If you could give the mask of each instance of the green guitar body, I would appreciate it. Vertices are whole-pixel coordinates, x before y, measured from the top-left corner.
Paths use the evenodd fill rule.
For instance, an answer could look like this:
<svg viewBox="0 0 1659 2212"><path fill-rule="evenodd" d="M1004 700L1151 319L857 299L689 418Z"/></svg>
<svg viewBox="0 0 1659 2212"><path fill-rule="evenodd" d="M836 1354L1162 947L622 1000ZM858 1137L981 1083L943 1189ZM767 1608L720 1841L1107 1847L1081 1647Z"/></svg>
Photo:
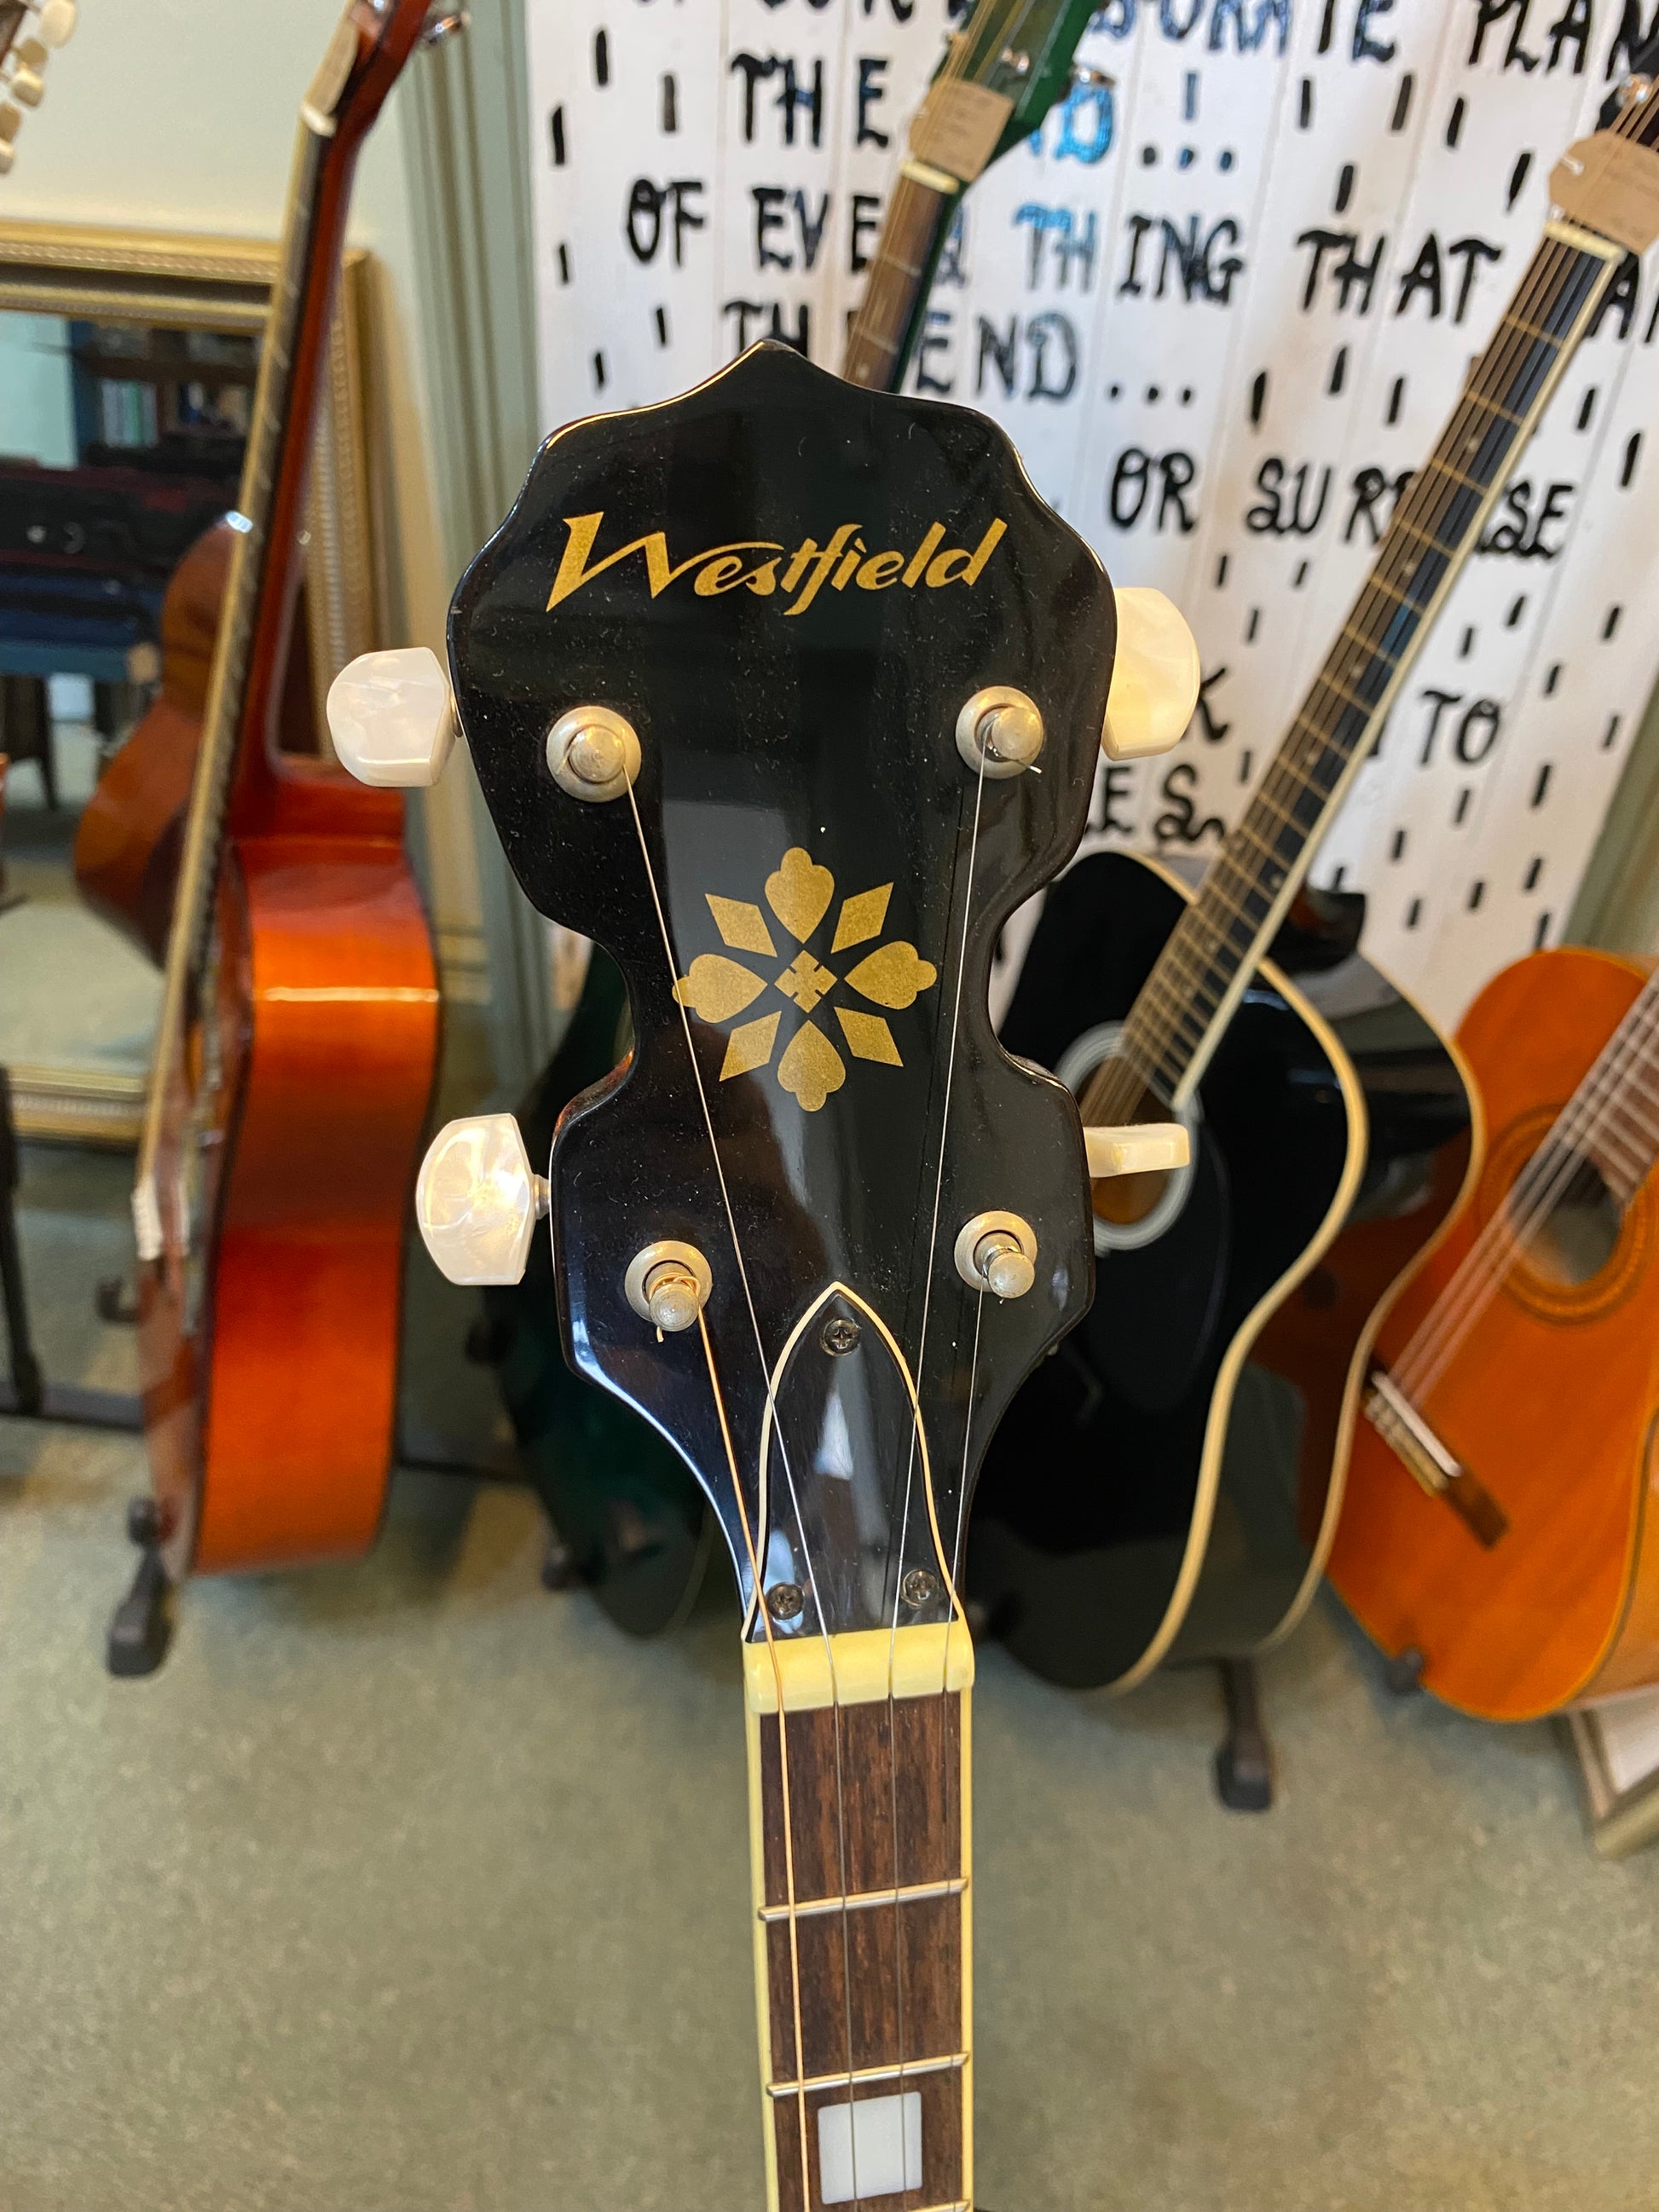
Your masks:
<svg viewBox="0 0 1659 2212"><path fill-rule="evenodd" d="M590 1587L606 1613L630 1635L652 1636L678 1625L696 1598L712 1547L712 1529L702 1492L678 1453L618 1399L573 1373L560 1346L550 1238L538 1232L521 1282L484 1291L490 1353L530 1480L571 1558L577 1580ZM545 1164L558 1117L569 1101L610 1074L627 1049L627 999L616 963L596 945L579 1003L559 1049L517 1111L531 1158Z"/></svg>

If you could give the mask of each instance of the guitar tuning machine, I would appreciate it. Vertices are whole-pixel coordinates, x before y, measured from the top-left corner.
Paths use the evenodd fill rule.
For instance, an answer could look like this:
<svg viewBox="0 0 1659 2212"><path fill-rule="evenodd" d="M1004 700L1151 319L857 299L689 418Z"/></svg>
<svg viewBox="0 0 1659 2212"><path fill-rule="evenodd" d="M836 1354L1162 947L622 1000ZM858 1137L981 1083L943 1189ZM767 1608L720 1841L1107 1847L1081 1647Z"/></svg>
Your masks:
<svg viewBox="0 0 1659 2212"><path fill-rule="evenodd" d="M600 706L582 706L569 710L555 721L546 738L546 757L556 782L572 796L586 802L604 802L623 795L636 780L641 764L641 743L630 722L613 710Z"/></svg>
<svg viewBox="0 0 1659 2212"><path fill-rule="evenodd" d="M1035 1285L1037 1240L1030 1224L1012 1212L989 1211L972 1217L962 1228L955 1243L954 1259L959 1276L974 1290L990 1292L1005 1302L1026 1295Z"/></svg>
<svg viewBox="0 0 1659 2212"><path fill-rule="evenodd" d="M1117 630L1115 657L1102 738L1103 751L1115 763L1154 757L1172 748L1184 733L1196 707L1202 680L1197 645L1183 617L1165 594L1148 587L1115 588Z"/></svg>
<svg viewBox="0 0 1659 2212"><path fill-rule="evenodd" d="M376 787L426 788L438 781L453 749L458 726L453 698L445 672L429 647L414 647L374 652L356 657L334 680L326 696L326 717L335 750L342 764L360 781Z"/></svg>
<svg viewBox="0 0 1659 2212"><path fill-rule="evenodd" d="M40 39L47 48L58 49L66 45L73 34L76 26L78 13L76 0L42 0L38 13L38 29Z"/></svg>
<svg viewBox="0 0 1659 2212"><path fill-rule="evenodd" d="M643 1248L630 1262L624 1279L624 1293L633 1310L662 1334L677 1334L694 1326L713 1291L712 1272L705 1256L694 1245L665 1239Z"/></svg>
<svg viewBox="0 0 1659 2212"><path fill-rule="evenodd" d="M1000 780L1019 775L1033 766L1044 744L1046 733L1041 712L1027 694L1010 686L986 686L975 692L961 709L956 726L957 749L969 769L988 779Z"/></svg>
<svg viewBox="0 0 1659 2212"><path fill-rule="evenodd" d="M522 1279L536 1224L549 1211L550 1194L546 1179L533 1171L516 1119L509 1114L490 1114L453 1121L441 1129L427 1152L417 1178L415 1206L417 1226L429 1255L448 1280L466 1286L511 1285Z"/></svg>

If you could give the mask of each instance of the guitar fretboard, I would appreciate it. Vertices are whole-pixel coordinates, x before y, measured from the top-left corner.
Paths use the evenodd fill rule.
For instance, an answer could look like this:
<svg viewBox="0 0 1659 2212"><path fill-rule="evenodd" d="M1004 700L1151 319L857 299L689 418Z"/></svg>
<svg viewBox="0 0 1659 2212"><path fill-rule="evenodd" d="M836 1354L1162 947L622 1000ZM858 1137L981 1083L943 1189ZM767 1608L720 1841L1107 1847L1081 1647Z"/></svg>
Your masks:
<svg viewBox="0 0 1659 2212"><path fill-rule="evenodd" d="M896 389L907 356L913 326L921 307L927 278L943 231L957 204L957 197L928 185L901 171L890 196L860 304L848 332L841 372L848 381L878 390Z"/></svg>
<svg viewBox="0 0 1659 2212"><path fill-rule="evenodd" d="M1553 231L1541 241L1428 462L1400 500L1370 574L1266 775L1171 937L1131 1012L1117 1053L1104 1064L1082 1098L1085 1121L1132 1120L1146 1091L1175 1105L1189 1097L1256 963L1276 932L1304 874L1315 843L1364 758L1413 657L1548 398L1557 377L1599 307L1623 253L1583 234Z"/></svg>
<svg viewBox="0 0 1659 2212"><path fill-rule="evenodd" d="M787 1818L777 1714L750 1712L751 1782L760 1849L756 1869L757 1967L768 2144L769 2196L780 2212L818 2212L824 2204L851 2201L872 2212L957 2212L971 2201L971 2039L967 1995L970 1927L967 1778L969 1691L962 1690L787 1713ZM824 2177L855 2185L826 2198Z"/></svg>
<svg viewBox="0 0 1659 2212"><path fill-rule="evenodd" d="M319 186L328 142L319 131L301 128L290 186L283 254L271 295L234 522L237 533L226 589L185 830L151 1084L135 1183L135 1216L141 1259L158 1257L163 1235L158 1169L169 1103L168 1079L181 1054L209 938L226 805L247 703L248 661L265 591L273 587L270 555L270 522L280 476L289 453L308 443L312 410L295 405L294 367L314 256Z"/></svg>

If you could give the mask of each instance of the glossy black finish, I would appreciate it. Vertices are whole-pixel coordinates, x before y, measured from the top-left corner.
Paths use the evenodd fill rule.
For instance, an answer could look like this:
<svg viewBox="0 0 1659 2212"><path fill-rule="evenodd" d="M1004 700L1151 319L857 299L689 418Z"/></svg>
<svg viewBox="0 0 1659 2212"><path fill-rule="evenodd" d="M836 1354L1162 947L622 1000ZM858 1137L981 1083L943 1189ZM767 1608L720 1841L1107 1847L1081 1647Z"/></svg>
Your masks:
<svg viewBox="0 0 1659 2212"><path fill-rule="evenodd" d="M1297 1486L1304 1413L1296 1389L1257 1358L1245 1363L1237 1389L1217 1390L1224 1360L1255 1310L1317 1237L1365 1129L1352 1123L1332 1053L1299 1010L1260 975L1230 1024L1200 1087L1203 1121L1192 1194L1172 1228L1153 1245L1104 1257L1091 1314L1020 1393L988 1457L970 1534L969 1586L1017 1656L1053 1680L1093 1686L1127 1674L1146 1654L1174 1599L1198 1500L1207 1438L1222 1452L1214 1535L1177 1657L1248 1651L1273 1630L1295 1595L1311 1553ZM1131 854L1104 854L1080 861L1050 891L1002 1032L1009 1048L1052 1066L1082 1032L1127 1013L1182 908L1184 894L1158 869ZM1449 1055L1421 1018L1407 1007L1378 1033L1374 1013L1359 1018L1362 1085L1376 1103L1355 1209L1418 1188L1412 1164L1467 1137L1469 1107Z"/></svg>
<svg viewBox="0 0 1659 2212"><path fill-rule="evenodd" d="M627 977L637 1047L625 1070L562 1115L551 1157L556 1279L568 1356L651 1419L685 1457L712 1502L746 1593L750 1531L774 1583L800 1582L808 1601L785 1632L836 1630L885 1625L906 1570L951 1568L964 1493L986 1439L1024 1373L1086 1310L1093 1274L1080 1131L1067 1094L996 1043L985 1007L989 964L1002 920L1072 853L1082 830L1112 665L1111 590L1093 554L1032 493L1003 434L969 411L856 389L769 345L669 406L576 425L545 446L507 522L465 576L451 613L451 654L463 726L507 857L537 908L605 943ZM643 748L634 797L584 803L554 783L544 750L549 726L568 708L597 702L626 715ZM956 750L957 714L974 690L1015 684L1038 701L1048 729L1041 775L981 783ZM706 1325L659 1341L623 1297L623 1271L640 1249L667 1237L696 1245L714 1270ZM1015 1210L1038 1229L1037 1285L1021 1301L981 1301L956 1274L951 1245L963 1219L989 1206ZM791 557L806 538L821 547L854 524L867 559L896 550L914 582L887 564L806 598ZM728 1017L681 1008L674 988L701 956L747 968L754 995ZM650 532L665 532L655 590L639 550L548 605L580 518L598 514L588 568ZM888 945L917 994L873 1000L848 980L872 952ZM841 1072L818 1103L798 1072L809 1024ZM842 1014L887 1024L882 1059L859 1058ZM838 1358L823 1347L825 1321L856 1319L857 1346ZM757 1064L732 1074L734 1032L749 1025ZM738 544L737 568L674 567ZM943 1618L942 1589L898 1619ZM921 1480L925 1441L940 1547Z"/></svg>
<svg viewBox="0 0 1659 2212"><path fill-rule="evenodd" d="M483 1292L492 1352L503 1398L532 1482L569 1554L568 1578L591 1587L603 1608L630 1635L658 1634L682 1619L695 1597L709 1553L707 1502L678 1453L624 1404L572 1371L561 1348L550 1238L537 1236L521 1281ZM532 1157L547 1158L559 1115L577 1095L607 1078L627 1052L626 993L617 965L596 946L577 1006L556 1053L519 1109L517 1118Z"/></svg>

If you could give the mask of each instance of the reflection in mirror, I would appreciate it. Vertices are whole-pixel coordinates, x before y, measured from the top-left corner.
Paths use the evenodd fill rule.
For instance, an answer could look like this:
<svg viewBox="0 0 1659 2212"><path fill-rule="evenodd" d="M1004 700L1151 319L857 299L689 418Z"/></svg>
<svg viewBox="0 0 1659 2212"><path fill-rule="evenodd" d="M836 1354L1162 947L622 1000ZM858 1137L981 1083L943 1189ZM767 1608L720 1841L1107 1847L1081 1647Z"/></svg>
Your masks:
<svg viewBox="0 0 1659 2212"><path fill-rule="evenodd" d="M130 1193L161 991L161 968L182 830L220 618L276 252L264 243L0 222L0 1245L14 1204L22 1267L0 1273L10 1325L21 1282L50 1413L136 1425ZM374 644L380 581L370 533L359 341L367 318L363 255L346 256L315 453L306 538L310 575L275 725L280 744L317 751L322 694L341 665ZM9 1325L0 1327L0 1406L27 1395Z"/></svg>

